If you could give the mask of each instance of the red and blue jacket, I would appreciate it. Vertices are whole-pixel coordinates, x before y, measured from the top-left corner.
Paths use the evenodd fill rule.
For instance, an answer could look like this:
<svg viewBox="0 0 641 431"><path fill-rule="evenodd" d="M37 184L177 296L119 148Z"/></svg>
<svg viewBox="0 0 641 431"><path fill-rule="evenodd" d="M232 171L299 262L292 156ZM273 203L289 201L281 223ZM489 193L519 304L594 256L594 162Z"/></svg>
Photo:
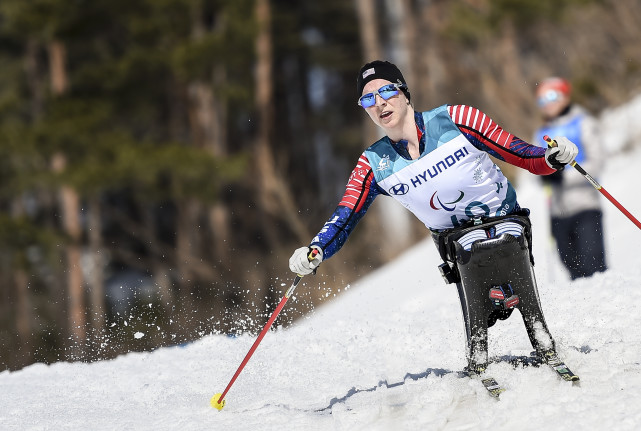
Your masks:
<svg viewBox="0 0 641 431"><path fill-rule="evenodd" d="M444 105L429 111L415 113L415 118L420 156L412 160L407 149L407 141L394 142L385 136L365 150L360 157L347 182L345 193L332 215L310 244L321 248L325 259L329 258L342 247L353 230L378 195L390 196L414 213L430 230L435 231L456 227L475 216L497 216L510 214L519 209L515 190L489 155L539 175L547 175L556 171L545 162L545 148L531 145L506 131L478 109L463 105Z"/></svg>

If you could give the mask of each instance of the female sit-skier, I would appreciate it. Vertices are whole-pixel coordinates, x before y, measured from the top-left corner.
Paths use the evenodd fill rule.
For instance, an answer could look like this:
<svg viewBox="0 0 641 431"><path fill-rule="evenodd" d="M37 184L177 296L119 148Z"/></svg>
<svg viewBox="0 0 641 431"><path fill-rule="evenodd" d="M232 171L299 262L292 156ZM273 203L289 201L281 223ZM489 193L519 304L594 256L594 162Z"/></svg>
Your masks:
<svg viewBox="0 0 641 431"><path fill-rule="evenodd" d="M417 216L432 233L444 262L440 267L447 282L457 284L466 327L468 371L480 375L488 365L487 330L498 319L506 319L515 308L519 308L532 344L540 358L551 365L557 360L554 343L542 315L532 267L531 239L529 210L520 207L513 187L489 155L538 175L552 174L574 160L578 152L577 146L565 137L555 137L556 146L543 148L529 144L503 129L480 110L466 105L445 105L423 112L416 112L411 104L408 86L400 70L392 63L378 60L363 65L357 77L358 103L386 135L363 152L349 178L344 195L334 212L309 245L295 250L289 261L291 271L300 275L309 274L341 248L358 222L378 195L391 196Z"/></svg>

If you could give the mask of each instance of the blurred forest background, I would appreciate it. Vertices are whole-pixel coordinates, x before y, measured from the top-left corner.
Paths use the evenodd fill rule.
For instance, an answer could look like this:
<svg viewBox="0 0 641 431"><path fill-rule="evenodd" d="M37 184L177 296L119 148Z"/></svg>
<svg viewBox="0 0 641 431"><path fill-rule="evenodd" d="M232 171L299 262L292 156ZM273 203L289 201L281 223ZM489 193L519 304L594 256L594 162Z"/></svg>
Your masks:
<svg viewBox="0 0 641 431"><path fill-rule="evenodd" d="M477 106L510 131L528 141L539 121L533 95L537 81L551 74L570 78L578 101L594 112L626 102L641 89L641 2L634 0L353 0L296 1L267 0L1 0L0 7L0 370L17 369L31 363L110 358L121 353L183 343L213 332L233 334L260 329L291 281L287 260L294 248L307 244L336 207L357 157L379 134L356 103L356 73L363 63L380 57L395 62L405 73L416 109L425 110L450 102ZM277 324L287 324L338 293L340 287L386 262L429 233L402 210L380 198L340 254L323 264L317 276L306 277ZM395 231L381 221L394 216Z"/></svg>

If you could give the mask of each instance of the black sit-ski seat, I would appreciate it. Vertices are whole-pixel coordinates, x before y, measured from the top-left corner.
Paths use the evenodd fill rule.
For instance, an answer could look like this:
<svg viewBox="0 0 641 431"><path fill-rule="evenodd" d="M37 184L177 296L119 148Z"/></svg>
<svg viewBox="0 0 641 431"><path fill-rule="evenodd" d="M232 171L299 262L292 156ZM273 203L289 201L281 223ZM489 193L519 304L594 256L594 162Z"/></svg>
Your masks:
<svg viewBox="0 0 641 431"><path fill-rule="evenodd" d="M514 215L496 219L476 220L476 224L434 235L445 263L440 267L447 282L456 283L464 318L467 338L467 354L469 370L475 372L482 372L488 364L488 348L487 341L488 329L499 319L507 319L516 308L520 311L530 340L538 355L543 359L546 352L555 351L555 344L546 324L541 307L533 269L533 260L531 250L531 228L528 215ZM505 233L492 238L478 240L472 243L470 250L466 250L458 241L463 235L476 229L489 229L505 221L515 222L523 227L523 235L515 236Z"/></svg>

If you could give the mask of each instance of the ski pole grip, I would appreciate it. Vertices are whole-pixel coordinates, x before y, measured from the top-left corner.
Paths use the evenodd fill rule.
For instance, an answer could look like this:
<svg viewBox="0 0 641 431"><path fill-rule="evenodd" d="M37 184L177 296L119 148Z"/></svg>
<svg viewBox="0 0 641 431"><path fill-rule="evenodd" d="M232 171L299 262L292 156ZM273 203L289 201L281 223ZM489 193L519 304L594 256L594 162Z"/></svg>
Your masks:
<svg viewBox="0 0 641 431"><path fill-rule="evenodd" d="M548 145L548 147L552 148L557 146L557 142L556 141L551 139L548 135L544 135L543 138L547 143Z"/></svg>
<svg viewBox="0 0 641 431"><path fill-rule="evenodd" d="M309 262L313 261L318 254L318 249L312 248L310 252L307 257Z"/></svg>

